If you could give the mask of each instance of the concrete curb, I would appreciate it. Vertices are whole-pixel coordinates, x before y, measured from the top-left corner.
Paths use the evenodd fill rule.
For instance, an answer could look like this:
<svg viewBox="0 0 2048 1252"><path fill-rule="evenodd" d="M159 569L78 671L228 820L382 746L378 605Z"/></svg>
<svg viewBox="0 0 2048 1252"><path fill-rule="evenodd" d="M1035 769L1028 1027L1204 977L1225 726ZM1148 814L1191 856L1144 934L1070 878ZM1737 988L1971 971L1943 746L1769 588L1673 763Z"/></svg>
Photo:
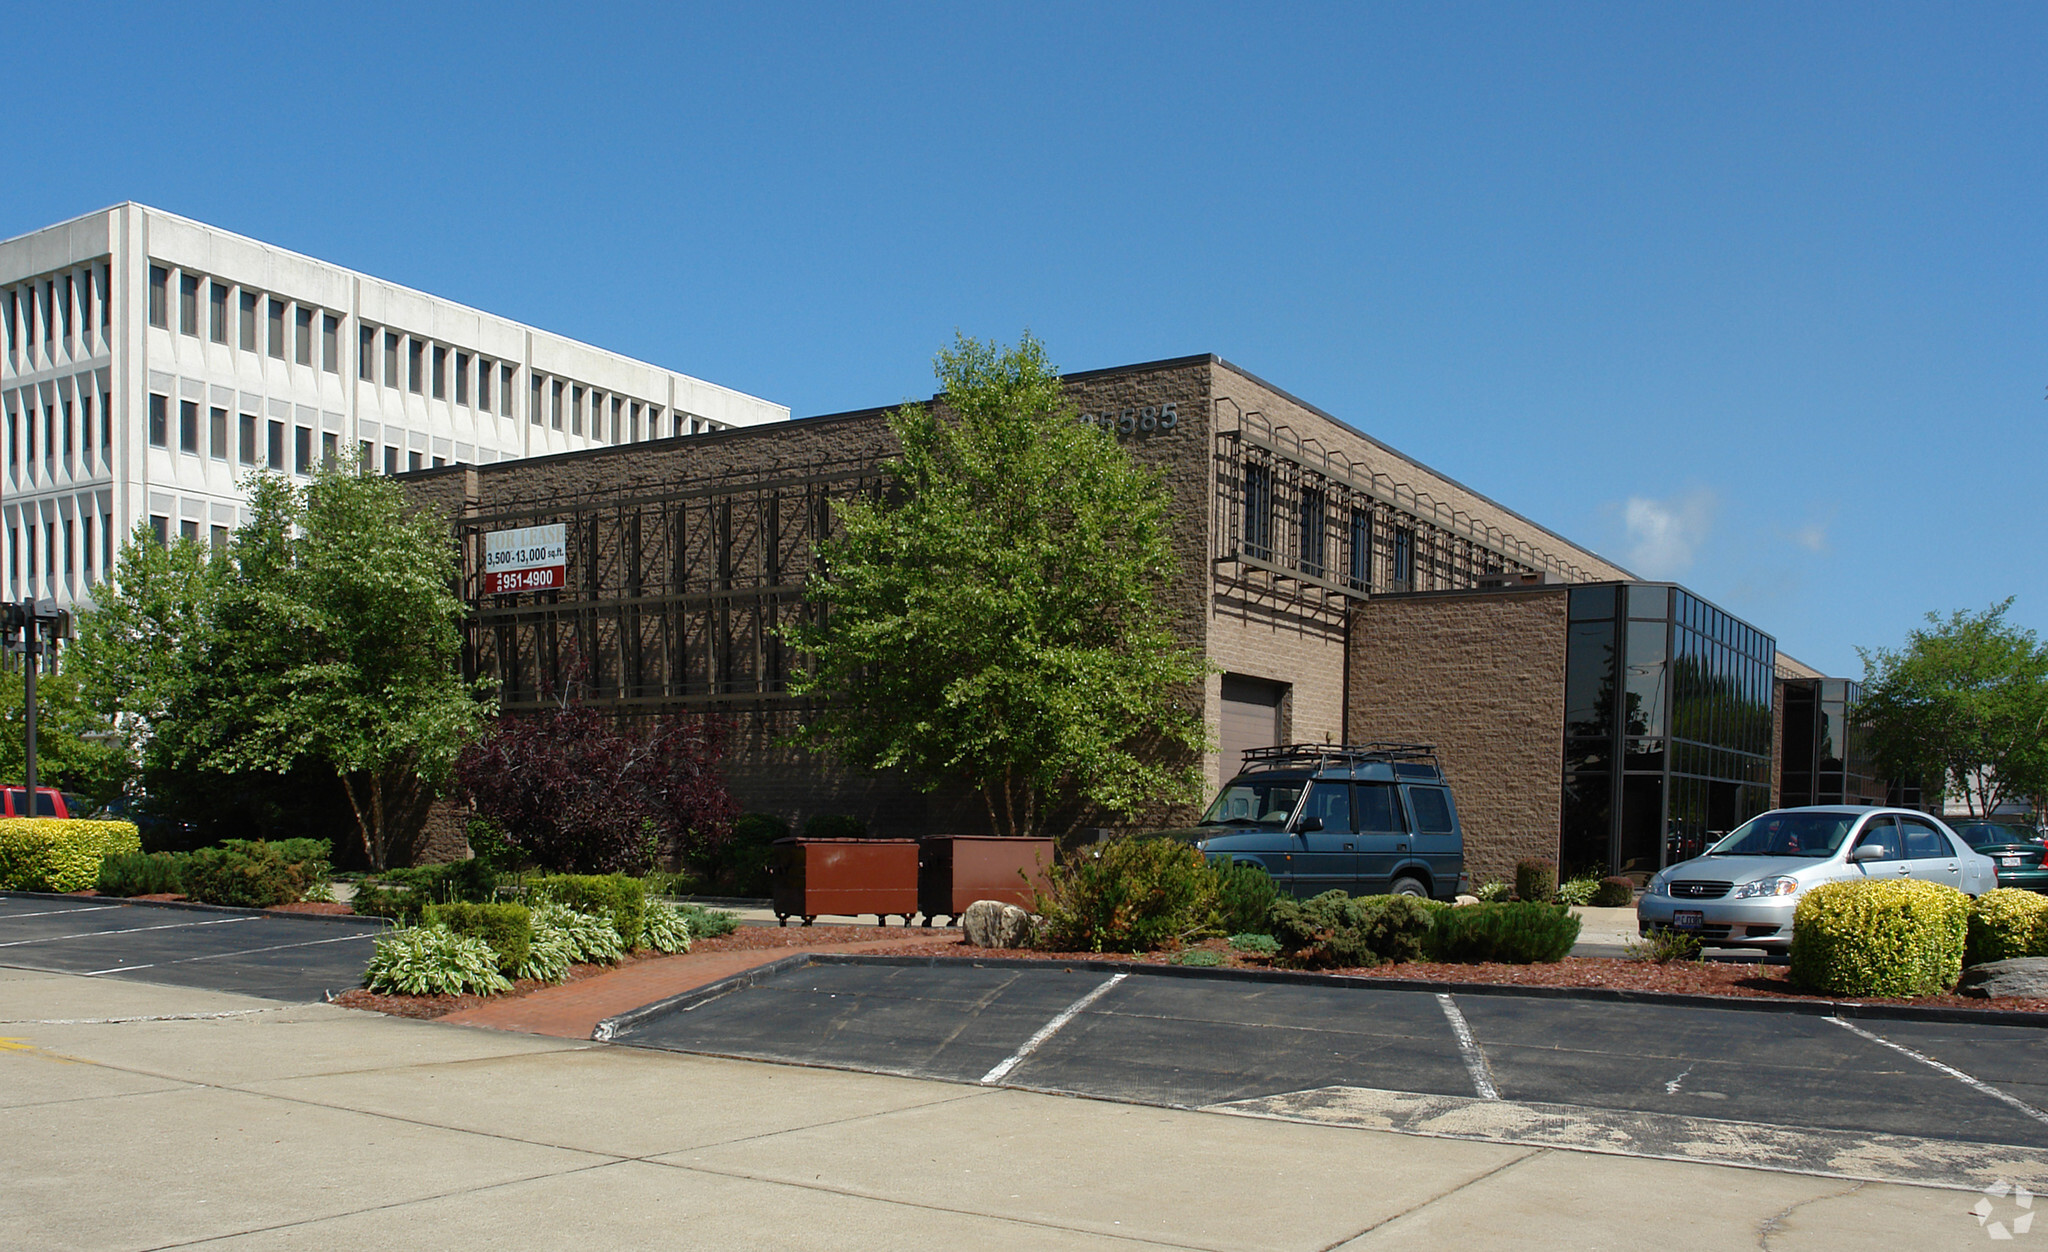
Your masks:
<svg viewBox="0 0 2048 1252"><path fill-rule="evenodd" d="M695 1005L753 985L763 978L816 963L825 958L849 955L800 952L599 1021L590 1036L593 1041L612 1041L619 1031L648 1020L691 1008Z"/></svg>
<svg viewBox="0 0 2048 1252"><path fill-rule="evenodd" d="M380 928L391 928L394 924L388 919L352 914L301 913L269 909L246 908L185 901L158 901L106 896L81 896L65 893L47 893L8 890L0 892L0 899L11 898L70 902L88 905L105 904L126 907L142 907L255 916L281 917L342 924L377 923Z"/></svg>
<svg viewBox="0 0 2048 1252"><path fill-rule="evenodd" d="M2048 1013L1876 1004L1851 1001L1779 1000L1636 991L1612 988L1531 987L1508 984L1391 979L1285 970L1205 968L1093 959L1068 961L996 957L903 956L837 953L801 953L599 1022L592 1039L612 1040L618 1031L751 985L767 976L814 964L854 964L939 968L955 965L1023 969L1058 967L1091 971L1219 981L1528 998L1712 1009L1804 1016L2010 1026L2048 1030Z"/></svg>
<svg viewBox="0 0 2048 1252"><path fill-rule="evenodd" d="M727 897L694 895L690 896L649 896L674 903L691 904L724 909L772 909L772 900L764 898Z"/></svg>

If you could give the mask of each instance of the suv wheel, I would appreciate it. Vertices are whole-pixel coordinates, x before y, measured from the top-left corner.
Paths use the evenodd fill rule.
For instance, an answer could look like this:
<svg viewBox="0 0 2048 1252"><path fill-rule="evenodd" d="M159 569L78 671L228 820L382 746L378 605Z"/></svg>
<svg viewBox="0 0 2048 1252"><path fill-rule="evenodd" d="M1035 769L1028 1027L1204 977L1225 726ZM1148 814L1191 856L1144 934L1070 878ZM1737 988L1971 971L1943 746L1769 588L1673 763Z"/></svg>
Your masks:
<svg viewBox="0 0 2048 1252"><path fill-rule="evenodd" d="M1414 877L1402 876L1393 881L1390 888L1390 894L1411 897L1428 898L1429 892L1423 883Z"/></svg>

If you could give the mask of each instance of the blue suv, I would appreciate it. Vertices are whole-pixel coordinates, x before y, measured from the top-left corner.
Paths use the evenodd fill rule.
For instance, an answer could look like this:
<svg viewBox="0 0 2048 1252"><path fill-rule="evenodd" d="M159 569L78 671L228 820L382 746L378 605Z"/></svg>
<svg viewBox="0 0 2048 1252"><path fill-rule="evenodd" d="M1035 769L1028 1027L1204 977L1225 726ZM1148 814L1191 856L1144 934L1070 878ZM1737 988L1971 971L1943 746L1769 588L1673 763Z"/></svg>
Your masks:
<svg viewBox="0 0 2048 1252"><path fill-rule="evenodd" d="M1212 860L1263 866L1284 892L1305 899L1336 888L1353 895L1398 894L1449 900L1457 894L1463 874L1463 838L1451 792L1431 745L1376 743L1358 745L1290 745L1245 751L1240 773L1223 787L1196 827L1160 833L1193 844Z"/></svg>

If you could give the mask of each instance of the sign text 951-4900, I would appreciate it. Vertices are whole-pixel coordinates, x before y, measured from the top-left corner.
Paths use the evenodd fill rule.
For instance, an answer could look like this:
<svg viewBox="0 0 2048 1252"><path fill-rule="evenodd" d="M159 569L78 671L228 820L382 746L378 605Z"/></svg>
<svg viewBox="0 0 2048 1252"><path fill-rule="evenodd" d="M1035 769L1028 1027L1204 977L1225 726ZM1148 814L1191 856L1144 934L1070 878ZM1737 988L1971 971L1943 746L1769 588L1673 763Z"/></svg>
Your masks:
<svg viewBox="0 0 2048 1252"><path fill-rule="evenodd" d="M499 594L559 589L566 585L566 528L562 522L486 533L484 537L483 570L483 594Z"/></svg>

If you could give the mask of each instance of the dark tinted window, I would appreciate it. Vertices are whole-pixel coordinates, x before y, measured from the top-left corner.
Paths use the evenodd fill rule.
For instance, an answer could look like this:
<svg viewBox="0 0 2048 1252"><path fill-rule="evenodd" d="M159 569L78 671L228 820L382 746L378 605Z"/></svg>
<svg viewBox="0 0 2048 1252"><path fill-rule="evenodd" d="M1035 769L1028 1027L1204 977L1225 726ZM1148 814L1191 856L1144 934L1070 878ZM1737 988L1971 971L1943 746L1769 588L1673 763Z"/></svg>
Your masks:
<svg viewBox="0 0 2048 1252"><path fill-rule="evenodd" d="M1954 830L1972 847L1992 846L2025 841L2027 832L2016 828L1988 822L1974 822L1955 825Z"/></svg>
<svg viewBox="0 0 2048 1252"><path fill-rule="evenodd" d="M1903 830L1906 855L1908 859L1937 859L1955 856L1954 852L1947 839L1926 822L1911 818L1900 818L1900 824Z"/></svg>
<svg viewBox="0 0 2048 1252"><path fill-rule="evenodd" d="M1422 833L1451 833L1454 828L1449 803L1445 792L1437 788L1410 787L1409 797L1418 830Z"/></svg>
<svg viewBox="0 0 2048 1252"><path fill-rule="evenodd" d="M38 817L57 817L56 798L55 794L39 787L36 796L35 812Z"/></svg>
<svg viewBox="0 0 2048 1252"><path fill-rule="evenodd" d="M1612 734L1614 627L1610 622L1573 624L1568 631L1566 702L1567 733L1576 736L1606 737Z"/></svg>
<svg viewBox="0 0 2048 1252"><path fill-rule="evenodd" d="M1570 616L1573 621L1613 618L1615 610L1615 588L1610 585L1574 588L1570 594Z"/></svg>
<svg viewBox="0 0 2048 1252"><path fill-rule="evenodd" d="M1325 782L1313 783L1302 815L1305 820L1312 817L1320 819L1326 831L1352 831L1351 800L1351 786L1347 782Z"/></svg>
<svg viewBox="0 0 2048 1252"><path fill-rule="evenodd" d="M1405 823L1391 785L1362 784L1356 787L1356 802L1358 817L1358 830L1365 832L1399 832L1405 830Z"/></svg>
<svg viewBox="0 0 2048 1252"><path fill-rule="evenodd" d="M1875 846L1882 849L1885 854L1879 859L1890 860L1903 859L1897 828L1892 818L1888 816L1880 816L1871 819L1857 840L1856 847Z"/></svg>

